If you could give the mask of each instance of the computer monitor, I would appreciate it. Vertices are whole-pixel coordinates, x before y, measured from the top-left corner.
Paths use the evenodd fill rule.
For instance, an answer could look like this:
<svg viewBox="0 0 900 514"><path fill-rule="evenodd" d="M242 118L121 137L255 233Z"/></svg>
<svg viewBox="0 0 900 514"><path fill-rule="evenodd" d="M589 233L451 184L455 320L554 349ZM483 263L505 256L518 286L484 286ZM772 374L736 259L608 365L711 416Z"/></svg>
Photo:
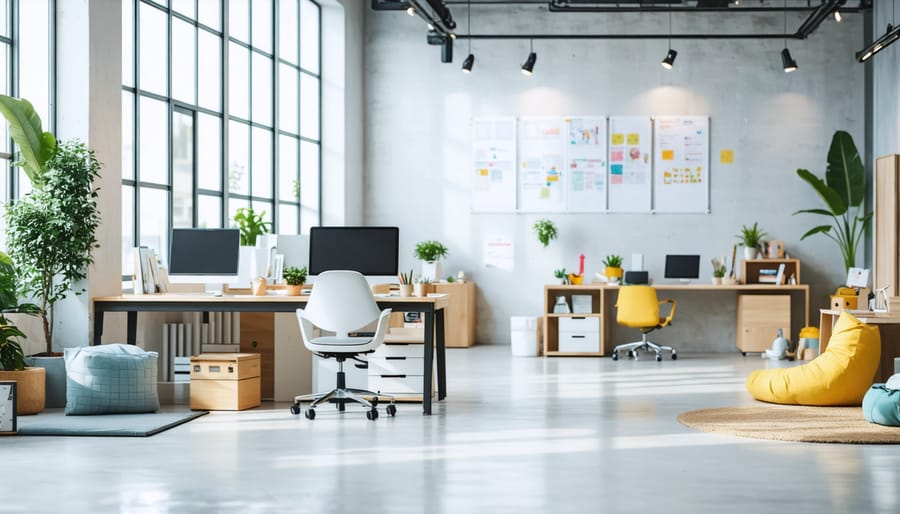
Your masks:
<svg viewBox="0 0 900 514"><path fill-rule="evenodd" d="M664 275L665 279L678 279L684 282L688 282L693 279L699 279L700 255L666 255Z"/></svg>
<svg viewBox="0 0 900 514"><path fill-rule="evenodd" d="M174 283L202 283L207 285L207 289L221 289L223 284L236 281L239 275L239 259L240 231L235 229L173 228L170 240L168 267L169 280Z"/></svg>
<svg viewBox="0 0 900 514"><path fill-rule="evenodd" d="M398 272L399 258L399 227L339 227L311 227L309 239L309 275L317 275L328 270L354 270L368 276L396 277Z"/></svg>

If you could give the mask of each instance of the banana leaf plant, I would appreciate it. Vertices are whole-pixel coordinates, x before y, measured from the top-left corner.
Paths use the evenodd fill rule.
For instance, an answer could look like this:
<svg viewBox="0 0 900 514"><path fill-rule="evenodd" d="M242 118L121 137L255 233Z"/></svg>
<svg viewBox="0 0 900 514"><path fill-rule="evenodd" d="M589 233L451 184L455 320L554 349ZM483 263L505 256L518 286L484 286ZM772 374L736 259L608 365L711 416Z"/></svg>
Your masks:
<svg viewBox="0 0 900 514"><path fill-rule="evenodd" d="M801 239L820 233L832 239L839 247L846 271L855 266L858 246L873 217L872 211L864 212L865 180L865 169L851 135L844 131L836 131L833 136L827 159L827 164L824 181L806 169L797 169L798 176L812 186L825 204L825 208L806 209L797 211L793 214L814 214L831 218L831 224L817 225L806 232Z"/></svg>
<svg viewBox="0 0 900 514"><path fill-rule="evenodd" d="M30 180L34 189L43 189L44 175L48 167L48 163L56 150L56 139L53 134L43 131L40 118L30 102L25 99L19 99L0 94L0 113L8 120L10 135L18 146L20 161L14 163L23 169Z"/></svg>

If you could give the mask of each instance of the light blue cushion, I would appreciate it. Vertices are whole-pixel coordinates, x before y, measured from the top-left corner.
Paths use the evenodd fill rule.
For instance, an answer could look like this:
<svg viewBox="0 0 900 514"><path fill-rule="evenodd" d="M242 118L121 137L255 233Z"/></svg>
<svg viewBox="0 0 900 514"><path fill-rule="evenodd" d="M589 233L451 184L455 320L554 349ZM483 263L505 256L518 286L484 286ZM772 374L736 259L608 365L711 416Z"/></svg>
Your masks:
<svg viewBox="0 0 900 514"><path fill-rule="evenodd" d="M886 388L885 384L874 384L865 395L862 403L863 413L866 420L873 423L890 426L900 426L900 390Z"/></svg>
<svg viewBox="0 0 900 514"><path fill-rule="evenodd" d="M65 409L65 415L156 412L159 408L159 401L157 389L157 362L158 356L156 352L147 352L133 345L117 344L64 349L67 377L67 401Z"/></svg>

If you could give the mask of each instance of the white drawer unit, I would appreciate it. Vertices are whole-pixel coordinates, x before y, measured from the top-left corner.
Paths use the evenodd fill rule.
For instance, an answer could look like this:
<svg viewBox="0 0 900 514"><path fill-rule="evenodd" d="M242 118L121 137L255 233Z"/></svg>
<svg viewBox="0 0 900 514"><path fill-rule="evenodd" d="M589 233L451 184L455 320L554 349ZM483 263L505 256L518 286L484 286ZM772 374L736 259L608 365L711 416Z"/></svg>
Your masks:
<svg viewBox="0 0 900 514"><path fill-rule="evenodd" d="M369 359L368 375L415 375L422 376L423 372L423 358L417 357L374 357Z"/></svg>
<svg viewBox="0 0 900 514"><path fill-rule="evenodd" d="M401 343L397 344L392 343L380 345L369 357L368 380L368 390L399 396L421 396L423 392L423 372L424 368L423 345L418 343L408 344Z"/></svg>
<svg viewBox="0 0 900 514"><path fill-rule="evenodd" d="M369 389L376 392L393 395L422 395L423 391L423 379L422 375L392 375L376 376L370 375L368 378Z"/></svg>
<svg viewBox="0 0 900 514"><path fill-rule="evenodd" d="M600 318L596 317L577 317L563 317L559 319L558 347L558 351L563 352L599 352L600 348Z"/></svg>
<svg viewBox="0 0 900 514"><path fill-rule="evenodd" d="M424 350L424 345L420 343L414 343L410 344L404 343L386 343L377 347L373 353L368 355L371 358L398 357L410 357L423 358Z"/></svg>

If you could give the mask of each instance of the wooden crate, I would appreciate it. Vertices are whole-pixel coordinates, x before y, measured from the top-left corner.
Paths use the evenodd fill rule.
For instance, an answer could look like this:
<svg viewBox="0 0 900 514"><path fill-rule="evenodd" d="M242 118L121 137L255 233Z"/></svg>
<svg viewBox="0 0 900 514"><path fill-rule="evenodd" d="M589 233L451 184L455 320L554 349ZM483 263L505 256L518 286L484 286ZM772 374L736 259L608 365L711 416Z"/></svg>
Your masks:
<svg viewBox="0 0 900 514"><path fill-rule="evenodd" d="M259 406L261 402L260 355L247 353L213 354L209 353L191 357L190 408L196 410L242 410Z"/></svg>

